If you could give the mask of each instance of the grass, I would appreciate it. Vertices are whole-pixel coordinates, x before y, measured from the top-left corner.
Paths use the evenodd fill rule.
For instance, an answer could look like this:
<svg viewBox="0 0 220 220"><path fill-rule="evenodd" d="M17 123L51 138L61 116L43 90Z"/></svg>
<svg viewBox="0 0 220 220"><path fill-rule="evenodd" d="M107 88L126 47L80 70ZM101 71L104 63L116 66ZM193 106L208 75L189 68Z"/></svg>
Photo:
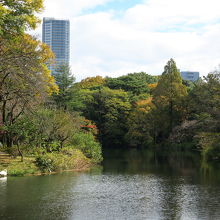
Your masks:
<svg viewBox="0 0 220 220"><path fill-rule="evenodd" d="M20 157L16 157L18 158L13 158L1 159L0 162L0 170L2 170L7 169L9 177L10 176L22 176L30 174L35 174L40 173L40 172L39 168L35 165L35 158L31 157L28 157L24 158L24 160L22 163Z"/></svg>
<svg viewBox="0 0 220 220"><path fill-rule="evenodd" d="M80 150L74 149L69 149L67 148L62 150L62 152L52 153L48 153L43 155L28 157L24 157L24 161L21 163L21 157L12 158L11 156L6 154L0 156L0 171L7 169L9 176L21 176L46 173L54 172L58 172L68 170L73 170L78 171L85 170L91 167L92 164L90 159L87 158Z"/></svg>

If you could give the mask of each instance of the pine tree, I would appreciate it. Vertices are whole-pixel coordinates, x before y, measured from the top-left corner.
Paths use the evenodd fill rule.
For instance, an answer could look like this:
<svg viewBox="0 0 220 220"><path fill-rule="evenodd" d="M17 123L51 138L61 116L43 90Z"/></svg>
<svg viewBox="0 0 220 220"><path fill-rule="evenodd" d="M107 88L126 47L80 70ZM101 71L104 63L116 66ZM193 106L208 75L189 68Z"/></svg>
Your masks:
<svg viewBox="0 0 220 220"><path fill-rule="evenodd" d="M70 98L70 89L73 84L75 80L75 78L72 74L70 68L68 64L60 64L56 69L54 74L53 74L57 84L59 88L59 94L54 94L54 99L59 108L67 109L67 104Z"/></svg>

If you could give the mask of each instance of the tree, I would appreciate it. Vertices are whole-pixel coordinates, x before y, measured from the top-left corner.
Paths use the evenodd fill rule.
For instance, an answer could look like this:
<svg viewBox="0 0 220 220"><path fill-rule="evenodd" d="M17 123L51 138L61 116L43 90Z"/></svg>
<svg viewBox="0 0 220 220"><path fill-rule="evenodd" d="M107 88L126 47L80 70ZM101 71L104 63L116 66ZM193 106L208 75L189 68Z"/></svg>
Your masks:
<svg viewBox="0 0 220 220"><path fill-rule="evenodd" d="M220 125L219 127L220 118L220 75L219 71L214 71L204 78L204 80L201 80L196 83L194 89L190 92L189 97L189 103L190 113L191 119L195 119L201 121L205 121L203 122L207 125L205 127L206 131L215 132L220 132Z"/></svg>
<svg viewBox="0 0 220 220"><path fill-rule="evenodd" d="M65 63L60 65L56 68L54 75L56 82L59 88L59 92L58 94L54 94L54 99L58 106L58 107L62 108L66 110L67 109L67 105L71 98L70 95L70 89L73 84L75 80L75 78L72 74L70 68L68 64Z"/></svg>
<svg viewBox="0 0 220 220"><path fill-rule="evenodd" d="M38 23L40 23L40 20L36 17L36 13L38 13L42 11L43 7L43 0L14 0L16 1L10 0L0 0L0 37L4 37L5 36L6 38L10 37L14 37L19 35L23 33L28 29L35 29Z"/></svg>
<svg viewBox="0 0 220 220"><path fill-rule="evenodd" d="M94 77L88 77L80 82L79 84L78 82L78 87L82 89L94 89L92 90L99 88L105 84L106 80L101 76L96 76Z"/></svg>
<svg viewBox="0 0 220 220"><path fill-rule="evenodd" d="M157 114L160 114L163 118L159 119L164 122L169 121L167 125L164 123L164 130L167 130L169 134L170 133L175 125L181 120L181 114L183 110L181 105L183 98L187 96L187 91L186 87L182 83L182 79L179 70L177 69L175 61L172 59L170 59L167 64L164 68L164 71L159 81L157 86L154 90L153 95L153 102L156 106L158 111Z"/></svg>
<svg viewBox="0 0 220 220"><path fill-rule="evenodd" d="M150 91L148 84L152 84L157 82L158 81L157 77L149 75L143 72L139 72L141 73L131 73L125 76L123 76L116 78L107 78L106 81L107 82L106 84L109 88L114 89L122 89L127 92L128 92L133 96L137 96L144 93L149 93Z"/></svg>
<svg viewBox="0 0 220 220"><path fill-rule="evenodd" d="M71 138L73 134L80 131L82 127L80 127L83 122L83 118L76 114L65 112L61 110L52 110L43 108L39 108L34 112L30 112L23 115L13 124L7 127L7 129L13 136L13 144L19 145L21 143L31 148L41 147L45 148L49 152L55 150L59 150L64 147Z"/></svg>
<svg viewBox="0 0 220 220"><path fill-rule="evenodd" d="M65 143L70 139L75 132L79 131L80 127L82 123L83 119L76 114L73 114L59 110L40 109L32 116L33 120L33 125L34 123L36 128L35 132L36 142L35 140L36 145L40 144L42 146L46 148L48 152L52 151L52 145L55 144L56 148L56 150L63 148Z"/></svg>
<svg viewBox="0 0 220 220"><path fill-rule="evenodd" d="M85 115L89 115L87 106L89 106L94 100L93 94L95 93L104 86L105 83L105 79L104 78L100 76L95 76L97 77L88 77L80 82L79 83L75 83L70 89L70 95L71 97L69 101L68 102L68 109L72 111L78 111L84 114Z"/></svg>
<svg viewBox="0 0 220 220"><path fill-rule="evenodd" d="M97 91L93 94L94 100L88 107L87 105L88 113L87 118L95 122L100 132L100 138L104 144L109 146L111 145L115 146L124 144L124 137L128 129L126 125L127 120L131 107L129 100L128 94L122 90L112 90L106 87L104 87Z"/></svg>
<svg viewBox="0 0 220 220"><path fill-rule="evenodd" d="M37 105L43 102L46 97L54 92L58 91L54 78L50 74L50 72L45 64L53 59L53 54L49 48L46 45L26 34L18 37L14 40L10 40L3 39L0 43L0 114L1 124L3 127L12 125L25 111L33 109ZM10 133L5 133L1 139L9 146L12 144L12 138Z"/></svg>
<svg viewBox="0 0 220 220"><path fill-rule="evenodd" d="M89 109L86 107L91 105L90 104L94 102L94 99L93 94L97 92L97 90L84 89L80 89L77 85L74 85L70 90L70 94L71 98L70 99L68 102L68 108L70 111L74 111L81 112L84 116L89 114Z"/></svg>
<svg viewBox="0 0 220 220"><path fill-rule="evenodd" d="M128 129L129 129L127 134L126 135L126 140L129 146L138 147L145 147L154 143L154 129L155 131L154 118L152 112L154 111L155 107L153 103L152 102L152 97L147 98L147 99L136 102L135 107L134 107L129 115L127 123Z"/></svg>

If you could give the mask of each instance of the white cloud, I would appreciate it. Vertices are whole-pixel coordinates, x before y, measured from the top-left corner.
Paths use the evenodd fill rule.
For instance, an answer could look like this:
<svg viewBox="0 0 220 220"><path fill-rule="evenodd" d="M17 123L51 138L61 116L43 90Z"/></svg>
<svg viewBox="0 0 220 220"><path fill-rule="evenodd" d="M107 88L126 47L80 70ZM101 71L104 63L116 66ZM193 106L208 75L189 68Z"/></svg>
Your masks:
<svg viewBox="0 0 220 220"><path fill-rule="evenodd" d="M50 17L51 16L67 18L70 18L79 14L84 10L96 7L96 6L105 4L106 3L111 1L113 0L45 0L45 15Z"/></svg>
<svg viewBox="0 0 220 220"><path fill-rule="evenodd" d="M87 14L81 12L85 10L107 2L111 0L53 0L46 0L46 9L43 16L47 16L69 18L71 22L71 63L72 69L78 80L89 76L102 75L116 76L136 71L145 71L152 74L159 74L163 71L163 67L172 56L175 59L179 68L183 70L195 70L200 71L203 76L220 63L220 58L219 54L220 48L220 23L216 22L220 19L219 9L220 3L216 0L165 0L148 0L125 11L122 16L117 16L117 12L112 10Z"/></svg>

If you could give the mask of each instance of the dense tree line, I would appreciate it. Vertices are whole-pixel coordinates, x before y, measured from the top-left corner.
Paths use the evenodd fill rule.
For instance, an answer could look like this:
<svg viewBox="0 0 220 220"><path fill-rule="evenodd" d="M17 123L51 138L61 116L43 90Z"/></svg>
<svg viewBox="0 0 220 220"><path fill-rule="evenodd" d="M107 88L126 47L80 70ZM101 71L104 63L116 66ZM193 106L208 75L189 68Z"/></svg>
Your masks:
<svg viewBox="0 0 220 220"><path fill-rule="evenodd" d="M67 88L66 95L65 108L71 111L78 111L83 116L92 121L96 124L99 131L98 135L100 140L104 146L113 147L125 147L146 147L154 145L169 144L178 144L183 146L189 144L195 147L200 147L204 152L208 151L212 158L219 158L219 156L211 152L219 147L219 135L220 129L219 125L220 105L219 101L220 91L220 75L218 71L214 71L196 82L183 81L175 62L172 58L164 67L164 71L161 76L153 76L142 72L129 74L115 78L97 76L87 78ZM58 102L59 102L62 100L61 96Z"/></svg>

